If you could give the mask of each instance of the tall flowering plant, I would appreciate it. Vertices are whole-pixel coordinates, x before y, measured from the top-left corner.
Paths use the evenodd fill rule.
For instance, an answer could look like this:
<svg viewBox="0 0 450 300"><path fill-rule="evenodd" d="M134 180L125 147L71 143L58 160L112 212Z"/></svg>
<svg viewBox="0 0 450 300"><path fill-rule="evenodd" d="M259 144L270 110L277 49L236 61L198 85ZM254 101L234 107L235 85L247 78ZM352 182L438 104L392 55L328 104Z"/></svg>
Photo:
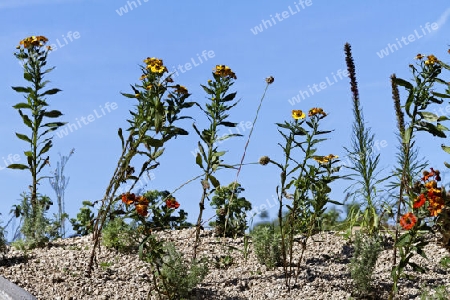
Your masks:
<svg viewBox="0 0 450 300"><path fill-rule="evenodd" d="M340 177L335 174L340 169L333 165L338 162L338 156L333 154L325 155L317 155L317 144L327 139L318 137L331 132L319 129L320 121L328 115L322 108L310 108L307 117L305 112L301 110L292 110L292 120L277 124L279 132L285 140L284 144L279 144L284 152L284 161L280 163L276 162L265 156L260 159L260 164L265 165L272 163L280 169L281 182L277 189L279 205L278 216L282 240L281 245L283 266L286 286L291 287L291 279L295 272L299 275L301 262L307 241L316 230L320 228L321 218L327 204L331 203L339 205L340 203L329 198L330 189L329 184ZM306 237L302 242L302 250L296 272L293 266L293 254L294 236L300 233ZM283 217L283 208L287 208L287 218ZM298 160L298 152L302 152L303 160ZM290 204L286 204L285 199Z"/></svg>
<svg viewBox="0 0 450 300"><path fill-rule="evenodd" d="M414 252L426 258L423 248L428 244L423 238L424 232L428 232L432 231L431 224L439 225L441 219L440 214L446 209L446 194L443 186L438 186L438 182L441 181L439 170L435 170L431 167L429 171L425 170L421 179L415 183L412 190L415 196L409 204L408 211L401 216L399 220L399 224L404 231L397 241L396 246L399 250L400 259L399 264L392 269L392 275L394 282L394 289L397 290L397 284L398 280L403 274L406 266L410 266L414 271L425 272L425 269L411 261Z"/></svg>
<svg viewBox="0 0 450 300"><path fill-rule="evenodd" d="M53 145L53 136L50 134L66 123L55 121L62 115L61 111L48 109L49 105L47 101L47 96L54 95L61 91L57 88L45 89L49 81L44 80L45 76L54 69L54 67L46 69L47 57L51 50L51 46L46 46L48 39L44 36L31 36L22 40L17 47L18 51L14 55L23 65L24 79L28 82L28 86L18 86L12 87L13 90L24 95L25 101L20 102L13 106L18 112L25 126L31 132L28 134L20 133L16 133L17 138L27 143L27 149L24 153L27 163L25 164L11 164L7 168L23 170L27 170L31 173L32 181L30 185L31 195L29 196L24 193L22 205L16 207L16 215L22 215L26 219L24 223L38 226L37 221L51 203L47 197L39 197L38 190L39 183L45 176L39 176L41 172L46 165L50 165L50 158L48 154ZM40 241L40 228L33 228L30 235L25 237ZM27 207L31 208L28 212Z"/></svg>
<svg viewBox="0 0 450 300"><path fill-rule="evenodd" d="M433 55L425 56L419 53L416 57L417 63L409 66L415 79L412 83L392 75L392 82L393 96L401 144L399 148L400 152L398 156L399 166L396 171L399 181L399 196L397 204L397 221L403 229L408 231L400 236L398 225L395 234L395 241L393 255L393 263L391 275L393 280L393 285L390 297L392 299L398 290L398 281L407 265L411 266L416 271L424 272L423 268L410 261L414 251L424 257L423 248L426 244L423 240L423 232L431 229L424 220L426 211L431 217L437 218L445 207L445 194L442 189L437 187L437 183L440 179L439 172L433 170L425 172L420 183L414 182L413 178L418 174L417 170L420 165L417 161L417 152L415 148L414 138L417 131L426 131L437 137L445 138L448 128L441 123L449 118L445 116L440 116L427 110L431 104L443 104L443 98L450 98L449 94L448 83L440 78L442 70L446 65L440 61ZM399 95L398 86L404 87L409 94L403 107L401 104ZM443 84L447 87L446 94L437 92L438 84ZM397 251L399 251L400 260L397 264ZM407 208L408 212L402 216L401 212ZM409 123L405 123L405 115L409 118ZM445 223L440 216L440 223ZM448 149L442 146L444 150Z"/></svg>
<svg viewBox="0 0 450 300"><path fill-rule="evenodd" d="M175 83L161 59L147 57L140 68L142 73L139 84L131 85L132 93L121 93L126 97L135 101L134 109L130 113L128 133L128 138L124 137L123 130L119 127L118 134L121 142L122 150L115 170L101 202L101 207L95 221L93 230L94 244L90 259L88 274L89 275L93 267L95 255L102 229L110 213L113 206L121 197L116 195L121 185L129 183L127 187L129 192L133 189L142 176L159 165L158 158L163 154L165 144L171 139L180 135L187 135L188 131L176 126L177 121L191 117L181 115L185 109L192 107L195 103L186 101L190 95L185 87ZM148 205L145 198L139 198L136 205L137 211L144 214ZM144 162L135 162L138 157L144 157Z"/></svg>

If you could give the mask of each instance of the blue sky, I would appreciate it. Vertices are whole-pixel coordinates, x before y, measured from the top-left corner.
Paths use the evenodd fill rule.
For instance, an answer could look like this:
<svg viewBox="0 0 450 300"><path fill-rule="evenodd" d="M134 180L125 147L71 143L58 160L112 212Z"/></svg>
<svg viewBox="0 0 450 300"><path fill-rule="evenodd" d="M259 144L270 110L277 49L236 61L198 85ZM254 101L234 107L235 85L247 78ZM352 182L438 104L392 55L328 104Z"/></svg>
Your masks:
<svg viewBox="0 0 450 300"><path fill-rule="evenodd" d="M329 141L320 145L318 153L345 156L344 146L349 146L352 122L351 99L348 78L339 74L346 70L343 49L345 42L352 44L365 120L376 135L376 151L381 154L381 167L390 170L396 154L395 117L392 103L389 77L393 73L402 78L411 79L408 67L417 53L434 54L448 63L450 3L441 0L427 6L423 1L301 1L179 1L19 0L2 0L0 4L0 26L4 29L0 38L0 64L4 71L0 73L0 132L2 139L0 150L0 179L3 197L0 206L3 221L9 219L9 211L32 180L29 172L5 169L10 157L24 163L25 143L16 138L14 132L26 132L18 113L11 107L23 97L10 88L24 84L22 70L13 54L20 40L31 35L45 35L56 48L48 57L48 65L57 68L47 76L51 86L64 91L47 99L51 107L65 113L61 120L75 124L83 118L89 121L67 131L67 135L55 135L51 158L51 167L44 170L46 176L55 168L59 153L66 155L75 147L75 152L66 166L66 176L71 177L66 193L66 209L71 217L75 216L84 200L96 200L102 197L119 157L120 143L116 133L119 127L126 127L126 119L133 103L119 92L130 92L129 84L137 83L140 76L139 65L147 56L162 58L170 71L179 69L176 81L190 89L192 100L204 103L206 99L200 85L211 78L211 70L217 64L228 64L239 77L234 86L241 101L231 114L230 120L243 124L240 132L244 137L226 141L220 147L228 152L223 158L230 163L239 163L250 128L244 125L252 121L268 75L276 78L267 93L247 151L245 163L257 162L263 154L280 161L282 153L277 143L281 141L275 123L290 119L292 109L308 109L319 105L330 115L323 122L324 129L334 129ZM201 172L193 156L198 140L192 128L192 120L183 124L192 134L170 142L147 188L171 191ZM271 166L245 165L238 180L246 190L243 194L257 208L267 202L272 203L279 177L278 170ZM174 194L188 214L190 222L197 219L201 184L196 180ZM418 140L423 153L436 169L444 169L443 162L450 159L438 146L445 141L422 134ZM350 182L342 181L333 186L332 196L336 200L344 200L343 190ZM236 176L235 171L221 171L217 176L223 185L230 183ZM197 108L190 111L200 128L206 120ZM40 192L54 198L54 193L45 179L40 186ZM272 218L276 216L276 209L272 207L267 211ZM179 71L188 63L192 63L190 70ZM205 219L213 216L214 212L208 208ZM208 59L199 60L203 52Z"/></svg>

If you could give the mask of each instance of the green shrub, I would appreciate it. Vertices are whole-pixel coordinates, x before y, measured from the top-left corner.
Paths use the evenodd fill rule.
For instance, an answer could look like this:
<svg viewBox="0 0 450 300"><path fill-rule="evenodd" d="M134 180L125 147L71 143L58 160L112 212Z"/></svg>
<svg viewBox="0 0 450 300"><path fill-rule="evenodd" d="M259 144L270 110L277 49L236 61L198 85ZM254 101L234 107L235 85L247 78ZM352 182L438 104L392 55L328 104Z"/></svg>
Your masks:
<svg viewBox="0 0 450 300"><path fill-rule="evenodd" d="M104 228L102 234L102 245L108 248L113 248L121 252L128 252L136 248L137 250L137 238L136 236L137 232L135 226L126 223L123 219L119 217L115 217L114 219L110 220Z"/></svg>
<svg viewBox="0 0 450 300"><path fill-rule="evenodd" d="M246 217L246 212L251 210L252 207L250 202L244 197L239 197L239 194L244 190L239 183L231 183L230 185L217 187L214 195L211 201L211 206L216 209L216 220L209 223L209 225L215 228L216 234L231 237L241 236L245 234L245 231L248 227Z"/></svg>
<svg viewBox="0 0 450 300"><path fill-rule="evenodd" d="M382 250L380 243L376 235L366 235L358 232L355 236L354 243L354 253L350 263L350 269L351 277L355 285L356 293L360 296L368 296L372 291L372 276L378 257Z"/></svg>
<svg viewBox="0 0 450 300"><path fill-rule="evenodd" d="M159 289L163 290L164 294L168 295L169 299L189 299L193 289L205 278L208 273L208 267L206 263L207 262L195 260L188 262L185 261L182 254L176 250L174 245L171 243L164 244L164 249L166 254L163 258L163 262L160 273L160 284Z"/></svg>
<svg viewBox="0 0 450 300"><path fill-rule="evenodd" d="M252 235L254 249L258 260L260 263L266 265L270 270L278 266L281 266L282 261L281 248L281 235L275 232L273 226L269 225L262 225L255 228L251 235Z"/></svg>
<svg viewBox="0 0 450 300"><path fill-rule="evenodd" d="M83 201L82 203L83 205L76 217L76 219L74 218L70 219L73 229L77 234L84 236L89 234L93 232L94 216L94 214L91 209L95 206L89 201Z"/></svg>
<svg viewBox="0 0 450 300"><path fill-rule="evenodd" d="M445 286L442 285L434 288L434 293L432 294L430 294L430 289L426 288L423 290L420 296L420 299L423 300L445 300L450 299L450 294L447 290Z"/></svg>

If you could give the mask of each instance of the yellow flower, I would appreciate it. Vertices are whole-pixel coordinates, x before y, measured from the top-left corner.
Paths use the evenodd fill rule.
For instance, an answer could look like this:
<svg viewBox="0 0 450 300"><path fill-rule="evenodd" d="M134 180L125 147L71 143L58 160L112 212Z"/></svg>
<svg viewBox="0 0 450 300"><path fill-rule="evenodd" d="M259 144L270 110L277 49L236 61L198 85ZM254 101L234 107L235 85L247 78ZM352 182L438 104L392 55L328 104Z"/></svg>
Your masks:
<svg viewBox="0 0 450 300"><path fill-rule="evenodd" d="M188 94L188 90L183 86L179 85L176 85L175 88L176 88L175 92L180 94L184 94L184 95Z"/></svg>
<svg viewBox="0 0 450 300"><path fill-rule="evenodd" d="M222 77L229 77L234 79L238 79L237 78L235 74L228 66L222 65L216 65L215 69L213 69L215 75L218 75Z"/></svg>
<svg viewBox="0 0 450 300"><path fill-rule="evenodd" d="M326 116L326 113L324 112L322 108L313 108L309 110L308 115L310 117L315 115L320 114L324 116Z"/></svg>
<svg viewBox="0 0 450 300"><path fill-rule="evenodd" d="M292 117L297 120L300 119L304 119L306 115L305 114L302 110L292 110Z"/></svg>
<svg viewBox="0 0 450 300"><path fill-rule="evenodd" d="M146 69L149 69L151 72L161 74L169 71L167 69L163 64L163 62L161 59L155 58L151 58L149 57L144 60L144 61L147 65Z"/></svg>
<svg viewBox="0 0 450 300"><path fill-rule="evenodd" d="M44 44L49 40L44 36L30 36L20 41L19 45L19 49L22 44L24 47L25 48L29 48L33 46L38 46L36 47L44 46Z"/></svg>
<svg viewBox="0 0 450 300"><path fill-rule="evenodd" d="M336 155L330 154L326 156L314 156L313 159L319 163L321 164L325 164L329 162L334 159L336 159L339 157Z"/></svg>
<svg viewBox="0 0 450 300"><path fill-rule="evenodd" d="M428 55L427 57L427 61L426 59L425 64L429 65L433 65L438 62L438 59L433 55Z"/></svg>
<svg viewBox="0 0 450 300"><path fill-rule="evenodd" d="M424 57L423 55L419 53L419 54L416 55L415 59L420 60Z"/></svg>

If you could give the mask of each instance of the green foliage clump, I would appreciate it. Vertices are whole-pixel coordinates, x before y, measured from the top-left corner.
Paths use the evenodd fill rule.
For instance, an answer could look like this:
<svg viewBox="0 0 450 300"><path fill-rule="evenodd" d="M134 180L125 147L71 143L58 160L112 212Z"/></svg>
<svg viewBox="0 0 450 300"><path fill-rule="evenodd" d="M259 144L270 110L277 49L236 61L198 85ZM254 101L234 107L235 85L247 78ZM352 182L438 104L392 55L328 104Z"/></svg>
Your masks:
<svg viewBox="0 0 450 300"><path fill-rule="evenodd" d="M137 247L137 230L133 224L127 224L121 217L116 217L109 221L103 229L102 236L102 245L108 248L113 248L120 252L128 252L132 250Z"/></svg>
<svg viewBox="0 0 450 300"><path fill-rule="evenodd" d="M350 271L355 287L356 291L359 296L368 296L372 291L372 276L378 258L382 250L382 246L376 236L358 233L355 235L354 246L354 253L350 263Z"/></svg>
<svg viewBox="0 0 450 300"><path fill-rule="evenodd" d="M235 237L244 235L245 231L248 227L246 217L246 212L251 210L252 207L250 202L244 197L238 197L241 192L245 190L237 183L232 183L229 185L216 188L215 193L211 201L211 206L216 209L216 220L209 223L209 225L215 227L215 230L218 235L224 235L227 237Z"/></svg>
<svg viewBox="0 0 450 300"><path fill-rule="evenodd" d="M420 299L423 300L445 300L450 299L450 294L444 285L433 288L434 292L435 293L431 294L429 289L427 288L423 290L420 296Z"/></svg>
<svg viewBox="0 0 450 300"><path fill-rule="evenodd" d="M94 214L91 209L94 205L89 201L83 201L82 203L83 205L76 217L76 219L74 218L70 219L73 229L77 234L84 236L89 234L93 232L94 216Z"/></svg>
<svg viewBox="0 0 450 300"><path fill-rule="evenodd" d="M281 247L281 241L282 241L280 233L276 232L272 226L262 225L257 227L252 233L252 236L255 253L259 262L265 265L270 269L281 266L282 262Z"/></svg>
<svg viewBox="0 0 450 300"><path fill-rule="evenodd" d="M163 258L163 263L160 272L161 283L159 288L162 289L169 299L189 299L194 288L205 278L208 273L208 267L205 261L192 260L189 264L185 261L182 254L176 250L174 245L171 243L167 243L164 248L166 254Z"/></svg>

